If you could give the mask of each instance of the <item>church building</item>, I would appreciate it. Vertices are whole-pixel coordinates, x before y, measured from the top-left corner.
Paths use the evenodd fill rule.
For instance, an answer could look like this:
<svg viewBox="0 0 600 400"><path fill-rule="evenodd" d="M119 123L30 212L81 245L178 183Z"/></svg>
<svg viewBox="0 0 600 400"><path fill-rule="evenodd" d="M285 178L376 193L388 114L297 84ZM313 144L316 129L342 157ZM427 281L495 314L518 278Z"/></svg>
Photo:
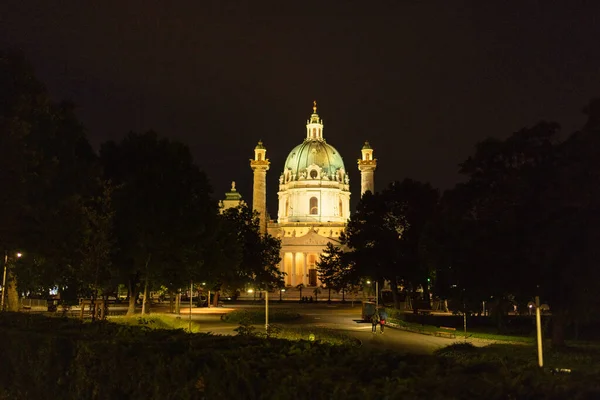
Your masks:
<svg viewBox="0 0 600 400"><path fill-rule="evenodd" d="M320 286L316 264L327 243L339 244L339 237L344 230L350 215L350 181L342 157L336 149L325 141L323 122L317 113L316 101L311 115L306 125L306 135L303 141L292 149L287 158L279 176L277 221L269 221L266 211L266 174L270 167L266 148L260 141L254 150L254 159L249 161L254 174L252 206L260 215L261 232L269 234L281 240L281 271L285 272L285 285L294 287L300 284L310 287ZM361 173L361 195L368 190L374 193L374 172L378 163L373 157L373 150L366 141L357 165ZM226 195L232 199L235 188Z"/></svg>

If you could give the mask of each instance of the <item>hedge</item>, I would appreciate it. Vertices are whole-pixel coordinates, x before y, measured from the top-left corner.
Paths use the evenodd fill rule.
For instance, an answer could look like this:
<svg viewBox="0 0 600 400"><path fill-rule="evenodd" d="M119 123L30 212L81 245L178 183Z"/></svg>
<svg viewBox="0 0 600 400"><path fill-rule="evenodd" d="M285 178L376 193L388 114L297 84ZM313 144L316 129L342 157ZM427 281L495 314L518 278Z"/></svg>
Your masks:
<svg viewBox="0 0 600 400"><path fill-rule="evenodd" d="M571 399L600 398L600 376L581 373L565 375L552 375L535 368L535 363L518 359L514 362L476 349L457 348L435 356L404 355L386 351L370 351L357 347L329 345L317 342L264 339L251 336L217 336L205 334L188 334L180 330L158 330L108 323L83 323L73 320L7 313L0 316L0 351L2 355L2 372L0 376L0 399L217 399L221 398L254 399L434 399L473 399L542 398Z"/></svg>

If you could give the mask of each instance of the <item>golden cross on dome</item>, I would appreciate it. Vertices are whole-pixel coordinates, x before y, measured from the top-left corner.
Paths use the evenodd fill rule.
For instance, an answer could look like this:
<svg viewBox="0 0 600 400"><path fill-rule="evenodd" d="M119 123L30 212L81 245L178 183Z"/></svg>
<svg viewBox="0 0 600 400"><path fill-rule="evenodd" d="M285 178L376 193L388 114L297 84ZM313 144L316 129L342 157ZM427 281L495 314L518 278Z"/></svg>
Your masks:
<svg viewBox="0 0 600 400"><path fill-rule="evenodd" d="M317 103L315 99L313 102L313 112L316 113L317 109Z"/></svg>

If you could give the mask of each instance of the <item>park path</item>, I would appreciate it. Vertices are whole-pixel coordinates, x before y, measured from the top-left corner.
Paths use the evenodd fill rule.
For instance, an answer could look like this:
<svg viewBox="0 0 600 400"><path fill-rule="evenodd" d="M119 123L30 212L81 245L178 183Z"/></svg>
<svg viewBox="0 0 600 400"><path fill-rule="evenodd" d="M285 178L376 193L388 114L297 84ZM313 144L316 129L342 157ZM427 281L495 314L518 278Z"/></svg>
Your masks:
<svg viewBox="0 0 600 400"><path fill-rule="evenodd" d="M377 333L371 333L371 323L359 323L360 308L320 305L305 307L295 307L302 316L299 321L288 323L278 323L278 325L303 326L308 327L313 326L327 328L344 333L361 341L363 347L371 349L386 349L397 352L416 354L431 354L437 350L456 342L465 340L459 336L455 339L451 339L410 332L390 327L386 327L383 334ZM221 308L192 310L192 319L196 322L200 332L209 332L222 335L234 335L237 325L224 322L220 319L221 315L236 309L245 307L237 306L230 308ZM488 345L492 342L470 338L466 340L479 348ZM258 324L254 326L259 331L264 330L264 324ZM189 314L182 311L181 319L185 319Z"/></svg>

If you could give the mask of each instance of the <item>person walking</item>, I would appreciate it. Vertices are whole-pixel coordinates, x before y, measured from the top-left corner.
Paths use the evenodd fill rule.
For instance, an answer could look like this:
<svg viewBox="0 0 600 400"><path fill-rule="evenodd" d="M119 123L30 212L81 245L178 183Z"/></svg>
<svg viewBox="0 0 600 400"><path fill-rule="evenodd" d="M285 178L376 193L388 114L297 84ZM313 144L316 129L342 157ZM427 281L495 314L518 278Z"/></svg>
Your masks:
<svg viewBox="0 0 600 400"><path fill-rule="evenodd" d="M376 312L372 315L371 319L372 327L372 333L376 333L377 327L377 326L380 322L380 317L378 313Z"/></svg>
<svg viewBox="0 0 600 400"><path fill-rule="evenodd" d="M387 318L387 314L385 310L382 310L379 312L380 316L380 333L383 334L383 333Z"/></svg>

